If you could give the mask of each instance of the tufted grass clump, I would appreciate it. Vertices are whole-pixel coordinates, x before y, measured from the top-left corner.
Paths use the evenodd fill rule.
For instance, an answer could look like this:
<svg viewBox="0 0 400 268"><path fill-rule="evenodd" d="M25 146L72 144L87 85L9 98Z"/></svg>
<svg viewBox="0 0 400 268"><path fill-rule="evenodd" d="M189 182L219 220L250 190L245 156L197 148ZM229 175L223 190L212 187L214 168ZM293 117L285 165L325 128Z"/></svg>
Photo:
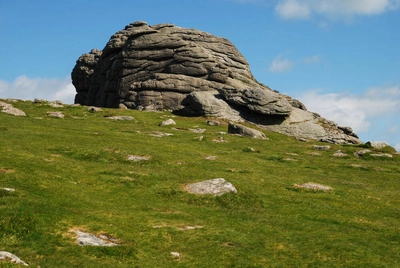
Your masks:
<svg viewBox="0 0 400 268"><path fill-rule="evenodd" d="M270 140L261 140L220 133L227 132L227 122L216 118L192 117L180 117L168 112L144 112L103 108L101 112L91 112L85 107L54 108L45 103L37 104L27 101L12 104L26 113L27 117L15 117L0 113L0 251L12 252L32 267L400 267L400 236L399 198L400 157L389 148L372 152L393 154L392 158L366 156L356 157L353 153L366 148L356 145L332 145L328 151L316 151L312 145L326 145L319 142L301 142L294 138L271 132L263 131ZM190 194L185 191L185 184L222 177L235 186L238 193L219 196ZM119 246L103 248L78 245L75 235L69 231L78 229L95 234L107 234L118 239ZM334 190L324 191L296 187L310 182L329 187ZM134 121L118 121L106 119L109 115L134 117ZM51 118L45 115L51 111L63 111L64 118ZM159 127L161 122L172 118L178 125ZM220 126L209 126L206 120L219 120ZM153 132L171 133L173 136L151 136ZM349 156L345 157L332 156L338 149ZM0 261L0 267L18 267L13 264ZM207 129L201 134L188 131L197 128ZM179 252L179 258L172 256L170 252ZM13 188L15 192L8 191L3 188Z"/></svg>

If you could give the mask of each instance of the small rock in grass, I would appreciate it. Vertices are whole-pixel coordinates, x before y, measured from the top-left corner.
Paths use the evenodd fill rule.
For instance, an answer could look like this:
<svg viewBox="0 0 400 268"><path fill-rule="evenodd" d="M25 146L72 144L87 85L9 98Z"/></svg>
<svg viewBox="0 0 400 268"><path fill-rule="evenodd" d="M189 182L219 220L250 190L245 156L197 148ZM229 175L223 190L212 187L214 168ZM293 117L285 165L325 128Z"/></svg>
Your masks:
<svg viewBox="0 0 400 268"><path fill-rule="evenodd" d="M223 137L219 137L219 139L217 139L211 140L214 142L223 143L227 142Z"/></svg>
<svg viewBox="0 0 400 268"><path fill-rule="evenodd" d="M171 255L176 258L180 258L180 253L176 252L170 252Z"/></svg>
<svg viewBox="0 0 400 268"><path fill-rule="evenodd" d="M222 195L226 193L237 193L236 189L233 185L222 178L218 178L216 179L206 180L206 181L188 184L185 187L188 192L194 194L203 194Z"/></svg>
<svg viewBox="0 0 400 268"><path fill-rule="evenodd" d="M0 251L0 260L5 260L10 259L11 262L17 264L21 264L25 266L29 266L28 264L23 261L15 255L9 252L5 251Z"/></svg>
<svg viewBox="0 0 400 268"><path fill-rule="evenodd" d="M332 190L332 188L328 186L322 185L317 183L309 182L310 183L299 184L295 184L294 186L295 188L299 188L308 190L319 191L328 191Z"/></svg>
<svg viewBox="0 0 400 268"><path fill-rule="evenodd" d="M159 137L172 136L174 135L170 133L166 133L154 131L155 132L153 132L147 135L150 135L148 136Z"/></svg>
<svg viewBox="0 0 400 268"><path fill-rule="evenodd" d="M173 119L170 119L166 120L160 123L159 125L161 126L176 125L176 123Z"/></svg>
<svg viewBox="0 0 400 268"><path fill-rule="evenodd" d="M386 157L390 158L394 157L390 154L385 153L381 153L379 154L370 154L370 156L377 157Z"/></svg>
<svg viewBox="0 0 400 268"><path fill-rule="evenodd" d="M63 118L64 118L64 114L61 112L47 112L46 115L50 117Z"/></svg>
<svg viewBox="0 0 400 268"><path fill-rule="evenodd" d="M218 158L215 156L206 156L205 159L208 160L215 160Z"/></svg>
<svg viewBox="0 0 400 268"><path fill-rule="evenodd" d="M112 117L107 117L108 119L115 120L126 121L130 121L134 120L134 117L130 116L110 116Z"/></svg>
<svg viewBox="0 0 400 268"><path fill-rule="evenodd" d="M372 151L368 149L365 149L358 151L354 153L354 156L360 157L364 155L365 154L372 152Z"/></svg>
<svg viewBox="0 0 400 268"><path fill-rule="evenodd" d="M10 192L15 192L15 189L11 188L0 188L3 190Z"/></svg>
<svg viewBox="0 0 400 268"><path fill-rule="evenodd" d="M128 158L126 159L136 162L149 160L150 158L150 156L146 156L132 155L128 155Z"/></svg>
<svg viewBox="0 0 400 268"><path fill-rule="evenodd" d="M329 145L313 145L313 148L317 150L330 150L331 146Z"/></svg>
<svg viewBox="0 0 400 268"><path fill-rule="evenodd" d="M340 150L337 151L332 155L338 157L344 157L348 155L344 153Z"/></svg>
<svg viewBox="0 0 400 268"><path fill-rule="evenodd" d="M181 231L189 230L193 230L203 228L202 226L184 226L177 229Z"/></svg>
<svg viewBox="0 0 400 268"><path fill-rule="evenodd" d="M88 107L88 111L91 112L101 112L104 110L98 107L93 106L89 106L91 107Z"/></svg>
<svg viewBox="0 0 400 268"><path fill-rule="evenodd" d="M109 247L115 246L119 245L115 243L116 239L107 235L103 235L95 236L95 235L78 230L74 232L78 235L77 241L78 240L79 245L84 246L102 246Z"/></svg>
<svg viewBox="0 0 400 268"><path fill-rule="evenodd" d="M212 120L208 120L206 123L211 126L219 126L220 124L220 122Z"/></svg>
<svg viewBox="0 0 400 268"><path fill-rule="evenodd" d="M194 129L189 128L189 132L190 130L191 132L201 134L205 132L207 130L205 129L198 128Z"/></svg>

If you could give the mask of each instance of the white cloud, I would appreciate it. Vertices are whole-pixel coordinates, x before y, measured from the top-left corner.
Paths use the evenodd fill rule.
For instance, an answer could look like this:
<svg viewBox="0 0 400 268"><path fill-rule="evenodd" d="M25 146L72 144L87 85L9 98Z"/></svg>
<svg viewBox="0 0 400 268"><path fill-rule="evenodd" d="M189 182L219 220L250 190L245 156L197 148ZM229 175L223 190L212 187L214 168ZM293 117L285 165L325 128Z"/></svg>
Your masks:
<svg viewBox="0 0 400 268"><path fill-rule="evenodd" d="M331 17L351 17L355 15L377 15L392 10L398 9L400 6L400 0L280 0L276 6L275 10L278 15L284 19L307 19L314 15L321 15Z"/></svg>
<svg viewBox="0 0 400 268"><path fill-rule="evenodd" d="M307 3L302 3L302 1L294 0L286 0L278 3L275 9L275 10L278 14L280 16L285 19L306 19L310 17L311 11L311 10Z"/></svg>
<svg viewBox="0 0 400 268"><path fill-rule="evenodd" d="M368 140L385 140L394 146L400 146L400 119L398 116L400 113L400 86L394 86L392 87L379 87L371 88L365 92L359 95L345 94L321 94L321 90L313 90L296 97L305 104L310 111L319 113L321 116L334 121L341 126L350 126L357 133L368 138Z"/></svg>
<svg viewBox="0 0 400 268"><path fill-rule="evenodd" d="M280 55L276 57L270 65L269 67L269 71L272 72L283 72L291 70L292 66L293 68L294 62L292 61L287 59L283 59L282 60L281 55Z"/></svg>
<svg viewBox="0 0 400 268"><path fill-rule="evenodd" d="M394 115L400 113L400 88L396 86L392 87L372 88L360 95L340 94L335 94L331 93L327 94L322 94L317 90L309 91L297 97L306 105L309 110L316 112L327 118L332 120L343 126L350 126L357 132L361 132L368 131L371 124L371 120L378 117ZM389 127L395 127L393 125Z"/></svg>
<svg viewBox="0 0 400 268"><path fill-rule="evenodd" d="M320 63L321 59L320 56L316 55L314 55L314 56L306 58L305 57L302 61L306 64L311 64Z"/></svg>
<svg viewBox="0 0 400 268"><path fill-rule="evenodd" d="M13 98L27 100L33 100L34 98L38 98L48 100L60 100L64 102L70 104L74 102L74 97L76 93L74 86L73 86L69 77L64 79L52 78L54 79L42 78L38 77L34 78L30 78L24 75L21 75L12 82L8 82L0 79L0 98Z"/></svg>

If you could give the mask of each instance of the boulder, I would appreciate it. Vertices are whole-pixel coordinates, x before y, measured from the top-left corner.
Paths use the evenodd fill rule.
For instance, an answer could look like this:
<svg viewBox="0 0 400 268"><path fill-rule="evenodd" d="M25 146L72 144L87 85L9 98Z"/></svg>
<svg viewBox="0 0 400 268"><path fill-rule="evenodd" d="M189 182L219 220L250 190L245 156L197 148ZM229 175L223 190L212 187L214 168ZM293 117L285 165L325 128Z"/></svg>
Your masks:
<svg viewBox="0 0 400 268"><path fill-rule="evenodd" d="M386 147L390 146L390 145L383 141L369 141L365 144L371 147L372 148L378 149L382 149Z"/></svg>
<svg viewBox="0 0 400 268"><path fill-rule="evenodd" d="M229 40L195 29L188 29L168 24L149 25L145 22L139 21L130 24L113 35L102 50L94 49L80 57L72 71L72 82L77 92L74 102L82 105L113 108L124 107L141 110L167 110L191 116L211 116L237 122L249 122L257 124L262 128L305 139L319 140L332 143L362 143L349 127L342 127L311 112L299 101L279 93L260 83L253 77L246 59Z"/></svg>
<svg viewBox="0 0 400 268"><path fill-rule="evenodd" d="M16 116L26 116L25 112L24 112L21 110L14 107L13 106L13 105L3 102L0 101L0 107L3 113L4 113Z"/></svg>
<svg viewBox="0 0 400 268"><path fill-rule="evenodd" d="M360 157L368 153L371 153L372 151L368 149L364 149L353 153L355 155L353 156Z"/></svg>
<svg viewBox="0 0 400 268"><path fill-rule="evenodd" d="M267 138L264 133L255 129L231 122L228 125L228 133L232 134L236 134L244 136L246 136L259 139L267 139Z"/></svg>

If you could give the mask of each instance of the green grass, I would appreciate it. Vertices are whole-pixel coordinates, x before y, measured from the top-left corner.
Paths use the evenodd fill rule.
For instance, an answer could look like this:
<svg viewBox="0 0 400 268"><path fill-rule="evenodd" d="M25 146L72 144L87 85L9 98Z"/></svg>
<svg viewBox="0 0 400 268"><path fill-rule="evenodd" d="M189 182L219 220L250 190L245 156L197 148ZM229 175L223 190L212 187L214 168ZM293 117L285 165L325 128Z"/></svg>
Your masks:
<svg viewBox="0 0 400 268"><path fill-rule="evenodd" d="M27 101L12 104L26 112L27 117L15 117L0 113L0 187L15 188L15 192L0 191L0 249L15 254L32 267L400 267L400 156L395 154L393 159L368 157L355 158L352 153L364 147L333 145L330 151L319 151L320 156L312 155L314 142L302 143L291 137L271 132L264 132L271 140L261 140L224 134L225 143L215 143L223 131L227 131L227 122L222 121L221 126L208 126L202 117L177 117L167 112L146 112L106 109L102 112L90 113L86 107L52 108L46 105L37 105ZM214 178L224 178L236 186L238 193L215 197L192 195L182 190L185 184ZM116 237L121 244L117 247L80 247L75 240L72 229L81 229L95 234L106 233ZM331 186L334 190L329 192L296 190L292 185L313 182ZM110 115L130 115L135 117L135 121L115 121L104 118ZM171 117L176 121L178 130L157 126L160 122ZM151 156L149 161L135 162L127 160L128 155ZM64 119L46 117L47 111L62 111L66 115ZM175 136L159 138L147 135L154 131L173 133ZM206 133L198 134L186 130L195 127L206 128ZM203 226L199 229L182 231L177 229L184 226ZM332 156L337 149L349 155L342 158ZM14 267L17 265L0 262L0 267ZM173 258L171 251L180 252L181 258ZM216 156L216 160L205 159L209 155Z"/></svg>

